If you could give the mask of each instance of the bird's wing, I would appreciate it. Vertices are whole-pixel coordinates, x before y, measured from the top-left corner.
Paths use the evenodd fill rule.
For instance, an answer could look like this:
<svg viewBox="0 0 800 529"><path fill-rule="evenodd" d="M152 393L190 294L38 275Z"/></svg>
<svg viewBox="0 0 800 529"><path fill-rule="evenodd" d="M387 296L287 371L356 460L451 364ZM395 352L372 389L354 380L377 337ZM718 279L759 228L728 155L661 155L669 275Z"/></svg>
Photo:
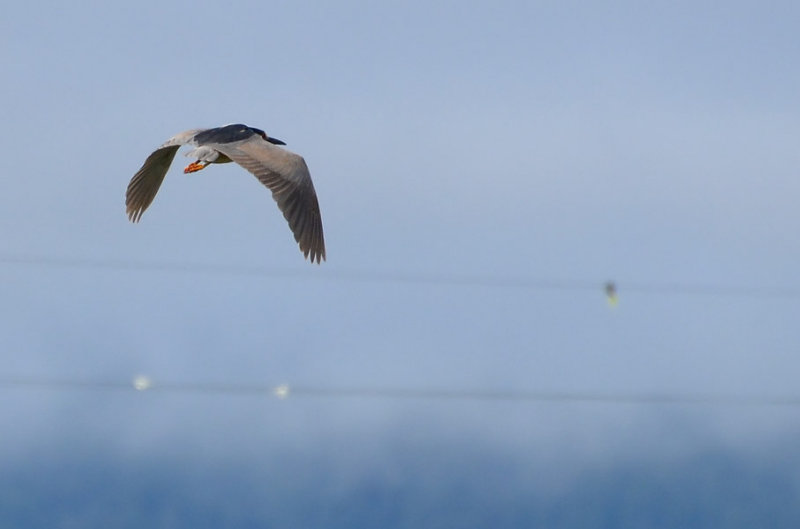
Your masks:
<svg viewBox="0 0 800 529"><path fill-rule="evenodd" d="M183 145L191 141L194 136L203 129L196 129L183 132L171 138L150 154L140 169L132 178L128 186L126 194L126 203L127 215L132 222L138 222L143 213L152 202L173 160L178 149Z"/></svg>
<svg viewBox="0 0 800 529"><path fill-rule="evenodd" d="M256 176L260 182L270 189L273 197L287 221L301 250L306 258L318 263L326 258L322 223L318 201L308 168L302 157L265 141L258 134L244 140L228 143L204 143L217 150Z"/></svg>

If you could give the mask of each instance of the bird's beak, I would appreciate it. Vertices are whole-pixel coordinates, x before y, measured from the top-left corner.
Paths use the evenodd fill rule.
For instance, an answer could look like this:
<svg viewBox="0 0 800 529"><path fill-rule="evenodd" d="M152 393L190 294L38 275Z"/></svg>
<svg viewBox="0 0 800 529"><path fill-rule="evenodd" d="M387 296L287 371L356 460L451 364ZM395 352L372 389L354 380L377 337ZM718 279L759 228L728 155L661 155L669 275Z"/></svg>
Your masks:
<svg viewBox="0 0 800 529"><path fill-rule="evenodd" d="M267 140L268 141L273 144L280 145L286 145L286 143L278 139L270 137L268 137Z"/></svg>

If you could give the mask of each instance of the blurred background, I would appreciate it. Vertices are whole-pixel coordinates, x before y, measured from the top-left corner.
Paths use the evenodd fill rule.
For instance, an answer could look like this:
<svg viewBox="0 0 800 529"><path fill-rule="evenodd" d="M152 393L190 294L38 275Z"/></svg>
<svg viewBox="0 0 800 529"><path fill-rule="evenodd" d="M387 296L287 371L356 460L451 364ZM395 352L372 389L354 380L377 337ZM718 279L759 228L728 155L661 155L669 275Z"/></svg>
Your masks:
<svg viewBox="0 0 800 529"><path fill-rule="evenodd" d="M0 174L0 526L5 527L519 527L797 527L800 522L800 369L798 195L800 112L800 8L795 2L409 2L395 6L370 2L142 1L126 4L37 2L8 5L0 22L0 62L3 66ZM181 155L138 226L126 219L123 196L129 180L153 149L181 130L238 122L261 128L307 159L324 216L328 261L319 266L305 262L267 190L234 163L184 176ZM603 290L609 280L617 286L614 300Z"/></svg>

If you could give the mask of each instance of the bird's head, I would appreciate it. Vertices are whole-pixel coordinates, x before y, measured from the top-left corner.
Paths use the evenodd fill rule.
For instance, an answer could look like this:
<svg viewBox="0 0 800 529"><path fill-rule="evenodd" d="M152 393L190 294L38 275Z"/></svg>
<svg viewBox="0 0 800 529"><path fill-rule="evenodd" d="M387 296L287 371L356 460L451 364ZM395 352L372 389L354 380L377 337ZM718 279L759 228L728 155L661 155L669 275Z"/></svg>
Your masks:
<svg viewBox="0 0 800 529"><path fill-rule="evenodd" d="M251 127L254 132L261 136L264 140L276 145L286 145L285 142L275 138L268 137L266 133L262 130L255 128Z"/></svg>

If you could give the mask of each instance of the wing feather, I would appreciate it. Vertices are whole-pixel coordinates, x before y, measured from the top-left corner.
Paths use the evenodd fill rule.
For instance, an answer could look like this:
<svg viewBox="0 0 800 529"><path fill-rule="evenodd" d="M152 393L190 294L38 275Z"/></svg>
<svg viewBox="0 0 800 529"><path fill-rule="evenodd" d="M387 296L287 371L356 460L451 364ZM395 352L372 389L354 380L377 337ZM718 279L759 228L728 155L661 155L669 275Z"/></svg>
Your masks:
<svg viewBox="0 0 800 529"><path fill-rule="evenodd" d="M271 190L273 197L288 223L294 237L305 257L318 263L326 259L323 230L319 205L309 170L303 158L298 155L265 141L258 135L239 142L223 143L207 143L206 145L217 150L256 176L261 183Z"/></svg>
<svg viewBox="0 0 800 529"><path fill-rule="evenodd" d="M138 222L144 212L154 199L180 145L175 145L160 148L150 154L140 169L133 177L128 186L126 194L126 203L127 215L132 222Z"/></svg>
<svg viewBox="0 0 800 529"><path fill-rule="evenodd" d="M152 153L148 157L143 165L130 181L126 193L126 210L130 221L138 222L144 212L154 199L173 160L178 149L183 145L190 142L195 135L205 129L193 129L179 133L168 140Z"/></svg>

